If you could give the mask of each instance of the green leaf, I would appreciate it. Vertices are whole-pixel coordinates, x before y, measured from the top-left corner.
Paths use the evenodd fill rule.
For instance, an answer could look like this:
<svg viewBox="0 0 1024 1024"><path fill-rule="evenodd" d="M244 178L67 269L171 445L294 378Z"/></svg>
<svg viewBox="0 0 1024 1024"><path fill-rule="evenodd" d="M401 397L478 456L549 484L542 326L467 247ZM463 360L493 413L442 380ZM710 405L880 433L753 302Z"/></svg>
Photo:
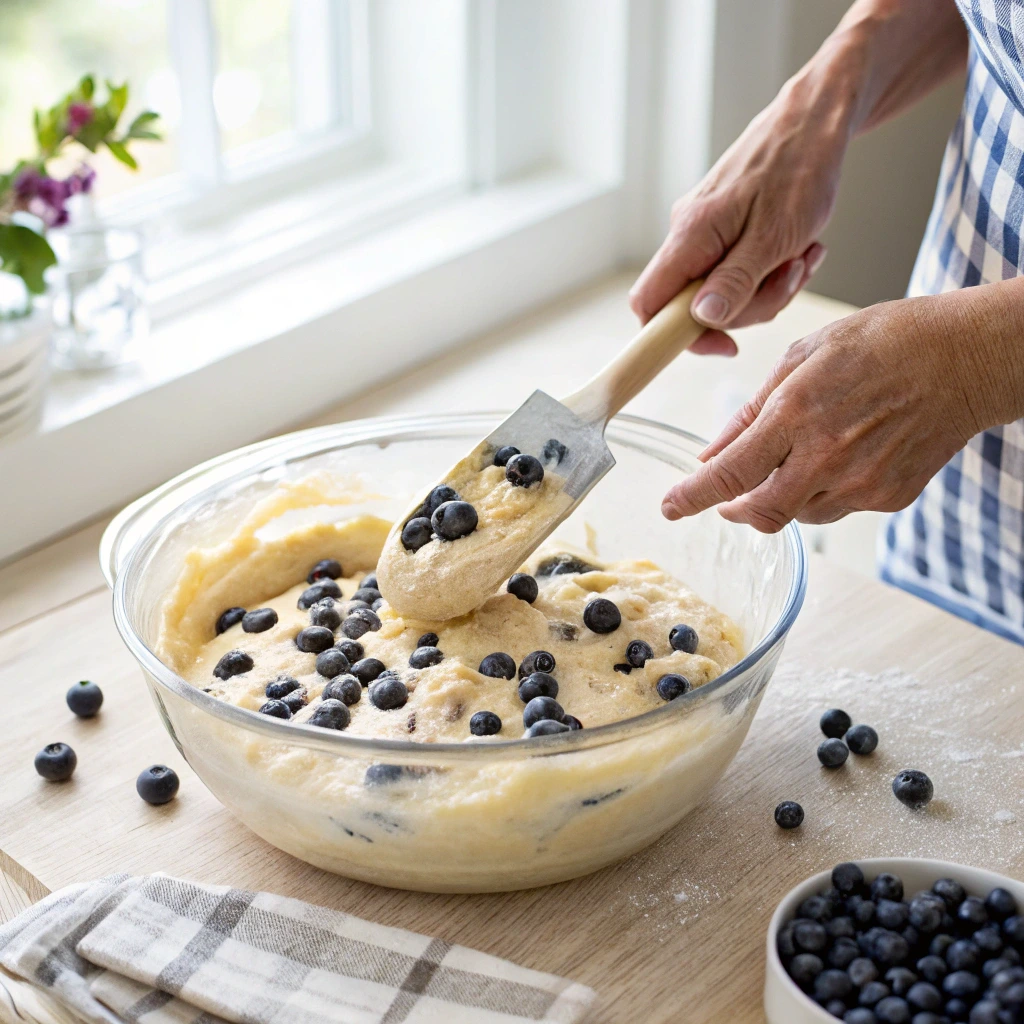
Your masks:
<svg viewBox="0 0 1024 1024"><path fill-rule="evenodd" d="M95 85L94 79L91 73L83 76L79 83L79 90L84 100L90 101L94 93Z"/></svg>
<svg viewBox="0 0 1024 1024"><path fill-rule="evenodd" d="M122 141L131 139L150 140L158 141L162 139L162 135L146 127L158 119L159 115L152 111L144 111L135 118L129 127Z"/></svg>
<svg viewBox="0 0 1024 1024"><path fill-rule="evenodd" d="M106 139L105 143L113 155L121 162L134 170L138 167L137 162L127 149L122 142L112 139Z"/></svg>
<svg viewBox="0 0 1024 1024"><path fill-rule="evenodd" d="M111 117L114 125L120 117L124 110L128 100L129 87L127 81L120 86L115 86L109 81L106 82L109 93L109 97L105 106L107 111Z"/></svg>
<svg viewBox="0 0 1024 1024"><path fill-rule="evenodd" d="M23 225L13 224L0 224L0 269L13 274L21 278L30 292L38 295L45 291L44 270L57 262L56 257L46 239L40 234Z"/></svg>

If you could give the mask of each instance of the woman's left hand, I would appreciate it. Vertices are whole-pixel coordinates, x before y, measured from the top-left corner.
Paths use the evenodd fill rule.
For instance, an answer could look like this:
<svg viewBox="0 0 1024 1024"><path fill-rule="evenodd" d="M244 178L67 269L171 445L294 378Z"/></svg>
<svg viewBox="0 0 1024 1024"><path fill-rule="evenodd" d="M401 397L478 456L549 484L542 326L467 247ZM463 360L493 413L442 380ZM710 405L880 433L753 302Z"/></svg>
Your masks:
<svg viewBox="0 0 1024 1024"><path fill-rule="evenodd" d="M948 294L890 302L870 307L834 323L792 345L756 395L702 454L703 467L668 491L661 509L671 521L718 504L722 517L771 534L795 519L807 523L830 523L855 510L898 511L913 502L930 478L977 432L1019 417L1024 395L1021 367L1024 294L1020 279Z"/></svg>

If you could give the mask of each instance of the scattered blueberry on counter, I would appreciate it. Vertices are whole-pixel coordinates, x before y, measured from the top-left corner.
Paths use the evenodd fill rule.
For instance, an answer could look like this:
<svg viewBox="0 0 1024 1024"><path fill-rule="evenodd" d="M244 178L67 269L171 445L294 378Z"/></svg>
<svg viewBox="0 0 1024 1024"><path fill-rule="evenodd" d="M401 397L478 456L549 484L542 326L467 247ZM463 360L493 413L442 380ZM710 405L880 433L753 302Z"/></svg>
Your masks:
<svg viewBox="0 0 1024 1024"><path fill-rule="evenodd" d="M370 702L380 710L395 710L404 706L408 699L408 690L404 683L394 674L385 671L369 686L368 693Z"/></svg>
<svg viewBox="0 0 1024 1024"><path fill-rule="evenodd" d="M218 662L213 671L214 675L222 680L226 680L236 675L242 674L252 669L254 664L252 657L248 654L240 650L234 649L224 654Z"/></svg>
<svg viewBox="0 0 1024 1024"><path fill-rule="evenodd" d="M241 621L246 611L243 607L233 607L224 611L217 620L215 628L218 636L234 625Z"/></svg>
<svg viewBox="0 0 1024 1024"><path fill-rule="evenodd" d="M670 672L660 677L657 683L656 688L659 695L664 701L671 701L689 692L691 688L691 684L684 676Z"/></svg>
<svg viewBox="0 0 1024 1024"><path fill-rule="evenodd" d="M594 598L584 607L583 620L586 627L596 634L608 634L618 629L621 623L621 614L617 606L610 600L603 598Z"/></svg>
<svg viewBox="0 0 1024 1024"><path fill-rule="evenodd" d="M321 695L324 701L331 699L339 700L347 706L352 706L361 700L363 685L354 675L344 675L332 679L324 688Z"/></svg>
<svg viewBox="0 0 1024 1024"><path fill-rule="evenodd" d="M800 804L794 801L783 801L776 807L774 815L776 823L779 827L787 830L794 829L800 826L804 819L804 811Z"/></svg>
<svg viewBox="0 0 1024 1024"><path fill-rule="evenodd" d="M518 688L518 695L524 704L528 704L536 697L545 697L556 698L559 690L559 685L553 676L545 672L538 671L531 674L521 681Z"/></svg>
<svg viewBox="0 0 1024 1024"><path fill-rule="evenodd" d="M319 654L334 645L334 636L332 631L326 627L316 626L310 626L300 631L295 638L295 643L299 650L305 653Z"/></svg>
<svg viewBox="0 0 1024 1024"><path fill-rule="evenodd" d="M654 657L653 650L649 644L642 640L633 640L627 645L625 653L626 662L633 668L642 668L646 662Z"/></svg>
<svg viewBox="0 0 1024 1024"><path fill-rule="evenodd" d="M830 709L821 716L819 724L822 732L827 738L843 738L852 725L852 719L846 712L840 709Z"/></svg>
<svg viewBox="0 0 1024 1024"><path fill-rule="evenodd" d="M502 721L496 713L489 711L480 711L473 714L470 719L470 731L472 735L481 736L496 735L501 731Z"/></svg>
<svg viewBox="0 0 1024 1024"><path fill-rule="evenodd" d="M699 642L699 636L693 628L685 624L678 624L670 630L669 638L670 646L675 650L690 654L696 653Z"/></svg>
<svg viewBox="0 0 1024 1024"><path fill-rule="evenodd" d="M824 767L832 769L838 768L845 764L849 755L849 749L843 740L836 737L825 739L818 747L817 752L818 759Z"/></svg>
<svg viewBox="0 0 1024 1024"><path fill-rule="evenodd" d="M349 725L351 718L348 707L343 701L333 698L323 699L316 707L308 720L308 724L322 728L338 730L343 730Z"/></svg>
<svg viewBox="0 0 1024 1024"><path fill-rule="evenodd" d="M930 802L934 794L933 784L928 776L924 772L913 769L907 769L898 773L892 782L892 790L897 799L906 806L914 810L920 810Z"/></svg>
<svg viewBox="0 0 1024 1024"><path fill-rule="evenodd" d="M996 888L983 899L967 896L962 886L953 879L939 879L932 888L905 901L902 880L884 873L868 884L859 866L848 862L833 869L831 890L805 900L797 910L797 917L781 926L776 947L787 973L802 990L846 1024L1024 1024L1024 928L1019 933L1010 922L1022 922L1015 899L1008 891Z"/></svg>
<svg viewBox="0 0 1024 1024"><path fill-rule="evenodd" d="M513 487L528 487L540 483L544 476L544 469L540 460L533 456L526 454L519 454L512 457L506 465L505 470L506 479Z"/></svg>
<svg viewBox="0 0 1024 1024"><path fill-rule="evenodd" d="M518 671L519 678L523 679L535 672L550 673L554 672L556 665L556 661L553 655L549 652L541 650L537 650L526 655L520 664Z"/></svg>
<svg viewBox="0 0 1024 1024"><path fill-rule="evenodd" d="M434 533L442 540L453 541L461 538L473 532L478 524L478 515L475 508L468 502L459 500L446 502L439 506L436 511L432 514L431 523Z"/></svg>
<svg viewBox="0 0 1024 1024"><path fill-rule="evenodd" d="M292 717L292 713L291 709L283 700L275 699L271 699L264 703L259 709L259 713L284 720L288 720Z"/></svg>
<svg viewBox="0 0 1024 1024"><path fill-rule="evenodd" d="M506 445L499 448L495 451L494 456L493 465L501 467L505 467L511 458L520 454L520 450L514 446L510 445Z"/></svg>
<svg viewBox="0 0 1024 1024"><path fill-rule="evenodd" d="M536 579L531 575L524 573L516 573L511 576L507 585L507 591L519 599L531 604L539 597L539 589Z"/></svg>
<svg viewBox="0 0 1024 1024"><path fill-rule="evenodd" d="M141 772L136 781L136 788L139 795L145 802L154 805L161 805L169 802L176 796L180 785L178 775L170 768L163 765L154 765Z"/></svg>
<svg viewBox="0 0 1024 1024"><path fill-rule="evenodd" d="M343 577L343 571L339 562L332 559L325 559L316 563L310 571L307 577L307 584L313 584L320 580L327 578L334 580Z"/></svg>
<svg viewBox="0 0 1024 1024"><path fill-rule="evenodd" d="M318 673L326 679L332 679L344 673L348 672L351 666L347 657L336 647L331 646L319 653L316 658L315 666Z"/></svg>
<svg viewBox="0 0 1024 1024"><path fill-rule="evenodd" d="M247 633L261 633L273 627L278 621L278 614L273 608L263 608L247 612L242 619L242 630Z"/></svg>
<svg viewBox="0 0 1024 1024"><path fill-rule="evenodd" d="M68 707L78 718L93 718L99 711L103 702L103 693L99 686L93 682L84 680L72 686L67 692L66 699Z"/></svg>
<svg viewBox="0 0 1024 1024"><path fill-rule="evenodd" d="M859 756L869 756L878 746L878 734L872 727L865 725L855 725L845 734L845 740L851 752Z"/></svg>
<svg viewBox="0 0 1024 1024"><path fill-rule="evenodd" d="M409 658L409 665L413 668L422 669L439 664L444 658L443 652L435 646L419 646L411 654Z"/></svg>
<svg viewBox="0 0 1024 1024"><path fill-rule="evenodd" d="M38 753L34 760L35 769L40 776L49 781L63 781L69 779L74 772L77 765L77 756L72 748L64 743L58 742L49 744Z"/></svg>
<svg viewBox="0 0 1024 1024"><path fill-rule="evenodd" d="M484 657L477 670L485 676L510 680L514 678L517 670L514 659L509 655L503 652L495 652Z"/></svg>

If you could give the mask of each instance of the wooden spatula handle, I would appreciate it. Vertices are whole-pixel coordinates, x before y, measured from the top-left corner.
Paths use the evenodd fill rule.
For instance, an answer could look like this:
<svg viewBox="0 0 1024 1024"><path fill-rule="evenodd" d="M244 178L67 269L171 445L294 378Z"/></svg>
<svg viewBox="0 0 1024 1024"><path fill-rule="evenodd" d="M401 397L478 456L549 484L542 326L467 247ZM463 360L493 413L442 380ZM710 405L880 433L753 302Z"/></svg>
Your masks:
<svg viewBox="0 0 1024 1024"><path fill-rule="evenodd" d="M691 283L652 318L614 359L577 392L562 401L585 422L606 422L634 397L682 352L691 346L707 329L692 318L689 307L703 280Z"/></svg>

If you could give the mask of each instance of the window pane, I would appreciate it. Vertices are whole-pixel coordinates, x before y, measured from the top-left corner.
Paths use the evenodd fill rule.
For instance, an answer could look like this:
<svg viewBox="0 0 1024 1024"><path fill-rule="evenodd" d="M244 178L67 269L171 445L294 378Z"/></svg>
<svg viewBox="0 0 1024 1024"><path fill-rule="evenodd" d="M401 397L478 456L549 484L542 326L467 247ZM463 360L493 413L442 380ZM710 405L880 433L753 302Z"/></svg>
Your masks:
<svg viewBox="0 0 1024 1024"><path fill-rule="evenodd" d="M218 68L214 84L214 104L222 135L223 149L227 151L281 132L293 127L289 53L289 0L214 0L213 9L218 42Z"/></svg>
<svg viewBox="0 0 1024 1024"><path fill-rule="evenodd" d="M169 64L165 0L0 0L0 169L35 154L32 120L33 107L49 107L87 72L95 73L98 84L108 78L119 84L126 79L132 88L127 118L147 106L160 112L166 141L136 143L133 150L140 167L136 173L122 166L105 149L88 159L98 173L96 191L99 196L112 194L178 169L175 134L179 110L177 83ZM88 153L78 148L69 151L68 164L72 166Z"/></svg>

